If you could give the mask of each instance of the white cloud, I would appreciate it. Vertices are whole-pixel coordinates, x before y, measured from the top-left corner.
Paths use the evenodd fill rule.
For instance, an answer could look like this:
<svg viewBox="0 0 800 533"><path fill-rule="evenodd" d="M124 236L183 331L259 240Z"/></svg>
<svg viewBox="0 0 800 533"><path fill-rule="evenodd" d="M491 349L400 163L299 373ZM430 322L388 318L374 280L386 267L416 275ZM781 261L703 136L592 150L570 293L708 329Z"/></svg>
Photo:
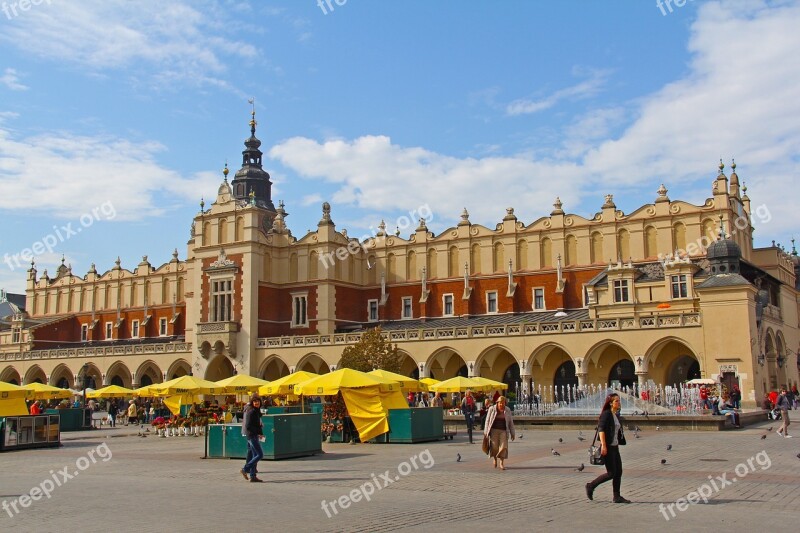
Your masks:
<svg viewBox="0 0 800 533"><path fill-rule="evenodd" d="M219 183L218 173L213 172L200 173L186 178L172 170L159 166L155 156L164 150L163 146L154 142L134 142L120 138L77 136L66 133L55 133L21 139L15 138L11 132L0 127L0 209L50 213L56 217L75 218L108 201L117 209L117 220L137 220L162 214L166 208L155 204L154 195L162 190L188 200L196 200L197 190L215 190Z"/></svg>
<svg viewBox="0 0 800 533"><path fill-rule="evenodd" d="M440 222L453 225L465 204L472 215L471 220L492 226L502 218L506 206L513 201L518 217L526 222L549 213L551 201L559 194L566 210L589 216L601 206L603 193L614 193L619 203L631 189L655 191L662 181L670 190L670 198L700 203L710 195L718 158L737 158L740 180L745 180L754 206L765 204L773 217L761 226L755 238L763 246L768 238L784 239L799 226L795 199L789 192L800 174L800 102L794 93L800 82L800 62L795 61L800 45L800 5L793 3L771 8L762 3L732 3L708 2L699 8L688 45L691 57L687 74L654 92L612 108L592 109L563 128L561 148L551 153L535 152L504 157L457 158L416 147L402 147L383 136L365 136L354 139L319 142L305 138L291 138L276 145L268 154L305 178L320 178L338 187L331 200L383 212L429 201ZM607 74L595 70L593 76L582 83L537 100L519 100L508 106L508 113L536 112L562 101L590 95L601 87ZM591 204L576 205L591 194ZM475 205L475 191L480 191L480 204Z"/></svg>
<svg viewBox="0 0 800 533"><path fill-rule="evenodd" d="M18 91L23 91L29 89L25 84L20 83L18 75L16 70L12 68L6 68L2 76L0 76L0 83L8 88L8 89Z"/></svg>
<svg viewBox="0 0 800 533"><path fill-rule="evenodd" d="M525 98L516 100L510 103L506 108L506 114L511 115L532 114L552 107L563 100L576 100L589 97L597 93L605 83L609 73L608 71L600 70L592 70L588 72L589 78L573 86L562 89L542 98L536 99L529 99ZM583 74L583 69L574 69L577 74Z"/></svg>
<svg viewBox="0 0 800 533"><path fill-rule="evenodd" d="M68 62L98 72L123 69L135 78L141 65L155 66L159 71L154 79L166 81L177 80L201 85L211 83L227 87L222 75L227 71L226 63L231 56L250 58L258 56L255 47L242 41L218 36L237 27L236 23L225 19L225 11L211 6L208 14L185 3L174 1L164 3L155 1L133 2L118 0L84 0L80 2L61 2L51 5L41 5L8 22L0 36L0 40L25 51L49 59Z"/></svg>

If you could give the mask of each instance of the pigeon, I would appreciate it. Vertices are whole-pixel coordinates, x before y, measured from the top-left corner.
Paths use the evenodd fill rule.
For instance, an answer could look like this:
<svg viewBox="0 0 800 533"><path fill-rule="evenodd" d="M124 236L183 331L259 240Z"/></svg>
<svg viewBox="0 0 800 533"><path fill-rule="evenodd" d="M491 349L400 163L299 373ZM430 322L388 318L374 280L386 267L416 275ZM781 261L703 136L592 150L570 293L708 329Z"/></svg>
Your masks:
<svg viewBox="0 0 800 533"><path fill-rule="evenodd" d="M460 453L457 453L457 462L461 462L461 457Z"/></svg>
<svg viewBox="0 0 800 533"><path fill-rule="evenodd" d="M772 426L768 428L767 431L769 432L773 431L774 426Z"/></svg>
<svg viewBox="0 0 800 533"><path fill-rule="evenodd" d="M800 459L800 453L798 453L797 456L798 459Z"/></svg>
<svg viewBox="0 0 800 533"><path fill-rule="evenodd" d="M580 466L575 469L576 471L581 472L584 470L585 466L582 462L580 465Z"/></svg>
<svg viewBox="0 0 800 533"><path fill-rule="evenodd" d="M523 437L523 435L520 431L519 438L520 439L524 438Z"/></svg>
<svg viewBox="0 0 800 533"><path fill-rule="evenodd" d="M641 430L639 426L638 425L636 426L634 431L636 432L640 432Z"/></svg>
<svg viewBox="0 0 800 533"><path fill-rule="evenodd" d="M640 437L638 433L634 433L634 437L637 439L641 438Z"/></svg>
<svg viewBox="0 0 800 533"><path fill-rule="evenodd" d="M668 451L672 450L672 445L670 444L668 444L666 450L667 448L667 452Z"/></svg>
<svg viewBox="0 0 800 533"><path fill-rule="evenodd" d="M557 451L555 449L551 448L551 454L554 456L560 456L561 454Z"/></svg>
<svg viewBox="0 0 800 533"><path fill-rule="evenodd" d="M583 434L581 430L579 430L579 436L583 436Z"/></svg>
<svg viewBox="0 0 800 533"><path fill-rule="evenodd" d="M660 426L656 426L656 431L660 431L661 430Z"/></svg>
<svg viewBox="0 0 800 533"><path fill-rule="evenodd" d="M663 465L667 463L667 460L665 459L661 459L661 464Z"/></svg>
<svg viewBox="0 0 800 533"><path fill-rule="evenodd" d="M563 443L563 438L560 438L558 439L559 443Z"/></svg>
<svg viewBox="0 0 800 533"><path fill-rule="evenodd" d="M578 440L582 442L585 441L585 437L584 437L580 435L577 438Z"/></svg>
<svg viewBox="0 0 800 533"><path fill-rule="evenodd" d="M767 437L767 435L765 434L761 436L761 440L765 440Z"/></svg>

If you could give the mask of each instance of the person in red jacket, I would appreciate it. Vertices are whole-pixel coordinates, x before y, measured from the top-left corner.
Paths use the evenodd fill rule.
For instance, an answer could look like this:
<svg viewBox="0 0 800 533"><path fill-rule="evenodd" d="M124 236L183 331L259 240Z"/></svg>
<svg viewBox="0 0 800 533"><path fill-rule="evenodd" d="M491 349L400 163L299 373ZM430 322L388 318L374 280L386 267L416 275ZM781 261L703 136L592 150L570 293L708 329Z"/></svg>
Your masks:
<svg viewBox="0 0 800 533"><path fill-rule="evenodd" d="M37 415L41 414L41 409L40 405L38 401L34 401L30 408L30 414L33 415Z"/></svg>

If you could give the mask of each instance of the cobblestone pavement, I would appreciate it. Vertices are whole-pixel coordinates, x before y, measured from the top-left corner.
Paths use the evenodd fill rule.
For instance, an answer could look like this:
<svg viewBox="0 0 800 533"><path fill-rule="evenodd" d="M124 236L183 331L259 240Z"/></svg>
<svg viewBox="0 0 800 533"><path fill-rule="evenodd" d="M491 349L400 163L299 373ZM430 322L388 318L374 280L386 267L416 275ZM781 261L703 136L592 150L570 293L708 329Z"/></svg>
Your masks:
<svg viewBox="0 0 800 533"><path fill-rule="evenodd" d="M733 432L644 431L638 439L628 431L628 446L621 448L624 466L623 494L635 503L628 505L612 504L610 482L596 489L594 501L587 501L583 486L604 468L587 465L582 473L575 468L586 461L586 450L593 433L580 443L577 430L525 429L511 447L506 471L494 470L478 444L470 445L461 431L454 440L410 445L362 444L324 444L325 454L308 458L261 462L262 484L245 483L238 471L242 460L203 459L203 439L190 437L140 438L128 428L65 434L63 448L0 453L0 503L6 502L0 513L0 531L113 531L124 532L285 530L298 531L455 531L471 528L517 531L548 530L646 530L738 531L796 527L800 518L798 482L800 478L800 437L786 440L767 430L771 423ZM674 502L697 490L707 491L708 503L678 505ZM40 486L48 490L50 498L30 490ZM35 502L18 498L24 494L40 497ZM553 447L562 455L550 454Z"/></svg>

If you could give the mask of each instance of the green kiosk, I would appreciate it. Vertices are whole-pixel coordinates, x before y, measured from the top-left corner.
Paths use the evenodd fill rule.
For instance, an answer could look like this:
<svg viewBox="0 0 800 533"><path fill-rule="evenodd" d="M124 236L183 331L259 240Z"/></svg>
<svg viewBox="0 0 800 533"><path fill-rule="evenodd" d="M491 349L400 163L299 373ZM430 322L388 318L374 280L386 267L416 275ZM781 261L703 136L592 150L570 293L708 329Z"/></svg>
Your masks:
<svg viewBox="0 0 800 533"><path fill-rule="evenodd" d="M5 451L60 446L60 424L58 415L41 414L43 415L36 415L8 416L0 419L0 451Z"/></svg>
<svg viewBox="0 0 800 533"><path fill-rule="evenodd" d="M314 455L322 452L320 433L322 418L321 413L287 413L261 416L266 440L262 444L265 459L274 460ZM242 434L242 424L214 424L208 426L207 457L213 458L245 459L247 454L247 440Z"/></svg>

